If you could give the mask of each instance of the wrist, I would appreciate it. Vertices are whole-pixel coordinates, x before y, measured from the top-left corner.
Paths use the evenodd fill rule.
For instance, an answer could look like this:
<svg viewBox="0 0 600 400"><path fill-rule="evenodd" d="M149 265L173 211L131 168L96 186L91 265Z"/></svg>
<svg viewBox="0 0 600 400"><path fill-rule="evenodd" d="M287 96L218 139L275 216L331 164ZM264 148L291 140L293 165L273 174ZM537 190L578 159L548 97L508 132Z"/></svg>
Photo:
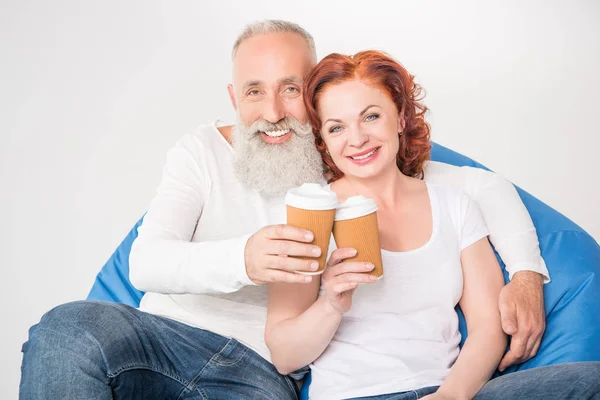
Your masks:
<svg viewBox="0 0 600 400"><path fill-rule="evenodd" d="M341 318L344 314L336 308L331 302L328 298L327 295L323 295L318 299L321 300L322 306L323 311L329 316L333 317L337 317Z"/></svg>
<svg viewBox="0 0 600 400"><path fill-rule="evenodd" d="M256 278L250 267L251 263L250 260L251 258L250 251L252 236L254 235L246 235L241 238L241 245L243 246L242 257L243 266L244 282L247 285L261 285L265 283Z"/></svg>
<svg viewBox="0 0 600 400"><path fill-rule="evenodd" d="M512 278L511 282L514 281L519 283L528 284L533 284L543 286L544 280L543 275L537 272L524 270L515 273Z"/></svg>

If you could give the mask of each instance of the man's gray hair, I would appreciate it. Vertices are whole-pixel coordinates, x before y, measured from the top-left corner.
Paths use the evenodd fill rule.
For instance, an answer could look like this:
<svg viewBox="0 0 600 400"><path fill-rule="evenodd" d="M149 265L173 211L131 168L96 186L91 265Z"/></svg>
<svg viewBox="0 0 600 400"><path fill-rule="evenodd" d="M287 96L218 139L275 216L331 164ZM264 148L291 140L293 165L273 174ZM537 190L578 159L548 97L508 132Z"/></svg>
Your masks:
<svg viewBox="0 0 600 400"><path fill-rule="evenodd" d="M232 54L232 59L234 58L237 51L242 42L255 36L273 33L283 33L285 32L298 34L306 40L313 58L313 62L316 63L317 59L316 50L313 37L305 29L294 23L282 20L268 20L263 20L247 25L242 32L237 38L234 44Z"/></svg>

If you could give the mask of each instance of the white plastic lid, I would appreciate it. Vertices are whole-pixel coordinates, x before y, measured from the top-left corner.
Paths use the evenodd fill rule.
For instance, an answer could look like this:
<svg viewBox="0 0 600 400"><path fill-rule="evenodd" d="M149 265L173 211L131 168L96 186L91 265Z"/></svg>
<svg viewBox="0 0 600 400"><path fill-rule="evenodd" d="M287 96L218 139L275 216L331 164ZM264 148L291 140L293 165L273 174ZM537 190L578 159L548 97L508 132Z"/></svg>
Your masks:
<svg viewBox="0 0 600 400"><path fill-rule="evenodd" d="M378 208L374 200L370 198L367 198L361 195L349 197L346 201L339 205L336 211L335 219L336 221L347 220L356 218L376 212Z"/></svg>
<svg viewBox="0 0 600 400"><path fill-rule="evenodd" d="M338 206L337 195L327 187L316 183L305 183L302 186L290 189L286 192L285 201L286 205L301 209L312 210L329 210L334 209Z"/></svg>

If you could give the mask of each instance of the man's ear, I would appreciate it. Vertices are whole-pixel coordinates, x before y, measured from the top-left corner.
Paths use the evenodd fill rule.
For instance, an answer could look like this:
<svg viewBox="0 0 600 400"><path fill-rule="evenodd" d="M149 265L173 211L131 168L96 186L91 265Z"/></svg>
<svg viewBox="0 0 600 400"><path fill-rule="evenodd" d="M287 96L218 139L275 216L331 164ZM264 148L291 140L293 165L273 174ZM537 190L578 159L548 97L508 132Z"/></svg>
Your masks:
<svg viewBox="0 0 600 400"><path fill-rule="evenodd" d="M227 89L229 94L230 100L235 111L237 111L237 102L236 100L234 88L232 84L228 84Z"/></svg>

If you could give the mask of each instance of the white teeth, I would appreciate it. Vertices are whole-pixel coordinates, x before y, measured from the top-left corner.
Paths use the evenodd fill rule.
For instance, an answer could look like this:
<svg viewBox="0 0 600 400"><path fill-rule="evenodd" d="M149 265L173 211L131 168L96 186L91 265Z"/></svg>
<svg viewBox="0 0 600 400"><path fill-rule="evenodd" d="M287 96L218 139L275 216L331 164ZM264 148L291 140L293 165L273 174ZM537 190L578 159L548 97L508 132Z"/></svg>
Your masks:
<svg viewBox="0 0 600 400"><path fill-rule="evenodd" d="M375 149L368 153L360 156L351 157L352 159L357 160L362 160L367 158L375 153L378 149L377 147L376 149Z"/></svg>
<svg viewBox="0 0 600 400"><path fill-rule="evenodd" d="M284 135L288 133L290 131L288 130L280 130L276 131L266 131L264 132L267 136L272 137L279 137Z"/></svg>

